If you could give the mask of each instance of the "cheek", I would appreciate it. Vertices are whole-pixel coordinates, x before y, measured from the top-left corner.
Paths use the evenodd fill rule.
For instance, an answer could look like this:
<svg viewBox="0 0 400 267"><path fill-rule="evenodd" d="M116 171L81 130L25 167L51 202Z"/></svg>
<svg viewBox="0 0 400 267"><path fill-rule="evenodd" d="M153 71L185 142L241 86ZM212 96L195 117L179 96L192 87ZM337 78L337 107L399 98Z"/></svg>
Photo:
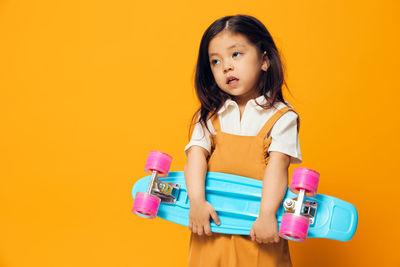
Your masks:
<svg viewBox="0 0 400 267"><path fill-rule="evenodd" d="M252 66L250 67L244 68L243 70L246 75L245 76L248 80L252 80L256 79L259 75L260 71L261 73L261 68L259 68L258 62L248 62L250 63L246 66Z"/></svg>
<svg viewBox="0 0 400 267"><path fill-rule="evenodd" d="M220 85L225 82L223 75L217 74L218 72L216 71L211 72L213 73L214 78L218 85Z"/></svg>

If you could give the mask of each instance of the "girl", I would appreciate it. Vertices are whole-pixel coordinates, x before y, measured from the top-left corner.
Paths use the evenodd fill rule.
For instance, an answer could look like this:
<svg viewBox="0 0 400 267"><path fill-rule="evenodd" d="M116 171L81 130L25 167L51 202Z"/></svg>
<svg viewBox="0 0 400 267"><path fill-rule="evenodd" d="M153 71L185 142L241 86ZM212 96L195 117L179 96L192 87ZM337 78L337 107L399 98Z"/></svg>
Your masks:
<svg viewBox="0 0 400 267"><path fill-rule="evenodd" d="M195 78L195 87L201 106L193 116L192 121L199 114L190 142L185 148L187 162L184 171L190 203L189 218L189 228L191 232L188 266L225 267L244 266L291 266L288 241L279 237L276 217L276 213L287 189L288 181L288 168L291 163L302 163L298 138L298 116L291 108L292 106L283 99L281 88L284 83L283 70L279 54L271 35L262 23L254 17L246 15L225 16L211 24L204 34L201 41ZM207 171L222 172L263 180L262 196L259 215L252 226L250 236L210 233L210 216L216 224L220 224L218 216L211 204L205 200L205 176Z"/></svg>

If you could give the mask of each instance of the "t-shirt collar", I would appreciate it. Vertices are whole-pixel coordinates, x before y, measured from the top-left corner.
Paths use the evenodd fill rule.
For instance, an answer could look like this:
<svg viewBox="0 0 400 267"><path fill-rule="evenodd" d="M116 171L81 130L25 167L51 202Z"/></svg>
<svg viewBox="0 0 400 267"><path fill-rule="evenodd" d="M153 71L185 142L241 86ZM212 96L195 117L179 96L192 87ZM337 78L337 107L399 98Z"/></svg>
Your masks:
<svg viewBox="0 0 400 267"><path fill-rule="evenodd" d="M263 108L256 104L256 102L261 105L265 104L267 102L265 97L263 95L260 96L254 99L250 99L248 102L248 104L252 106L257 110L263 110ZM230 98L226 100L224 104L220 109L218 112L218 114L220 114L224 112L228 107L232 105L237 106L237 103L231 99ZM270 92L269 93L268 91L267 96L270 96Z"/></svg>

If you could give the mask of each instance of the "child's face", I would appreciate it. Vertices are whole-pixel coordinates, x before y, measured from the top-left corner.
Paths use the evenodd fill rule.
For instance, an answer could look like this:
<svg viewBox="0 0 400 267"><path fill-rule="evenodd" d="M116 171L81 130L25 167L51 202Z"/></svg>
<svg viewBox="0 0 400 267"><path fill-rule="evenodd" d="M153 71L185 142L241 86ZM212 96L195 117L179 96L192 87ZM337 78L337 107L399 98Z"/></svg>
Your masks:
<svg viewBox="0 0 400 267"><path fill-rule="evenodd" d="M210 42L208 51L211 69L216 82L220 89L246 104L248 100L257 97L259 94L257 86L259 78L263 71L266 71L269 65L268 59L266 54L260 54L257 49L257 47L250 43L244 35L227 31L222 31L213 38ZM235 76L239 80L228 83L227 77Z"/></svg>

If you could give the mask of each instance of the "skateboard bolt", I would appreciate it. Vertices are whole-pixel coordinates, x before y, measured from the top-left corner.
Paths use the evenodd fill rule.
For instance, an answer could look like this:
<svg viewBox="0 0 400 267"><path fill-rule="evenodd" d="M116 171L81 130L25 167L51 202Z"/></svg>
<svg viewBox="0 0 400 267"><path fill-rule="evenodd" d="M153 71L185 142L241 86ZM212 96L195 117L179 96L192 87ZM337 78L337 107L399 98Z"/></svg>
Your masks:
<svg viewBox="0 0 400 267"><path fill-rule="evenodd" d="M293 209L295 204L293 200L291 199L286 199L284 203L285 208L290 210Z"/></svg>
<svg viewBox="0 0 400 267"><path fill-rule="evenodd" d="M172 192L172 188L168 183L160 182L158 184L158 188L162 194L167 195L168 195Z"/></svg>

